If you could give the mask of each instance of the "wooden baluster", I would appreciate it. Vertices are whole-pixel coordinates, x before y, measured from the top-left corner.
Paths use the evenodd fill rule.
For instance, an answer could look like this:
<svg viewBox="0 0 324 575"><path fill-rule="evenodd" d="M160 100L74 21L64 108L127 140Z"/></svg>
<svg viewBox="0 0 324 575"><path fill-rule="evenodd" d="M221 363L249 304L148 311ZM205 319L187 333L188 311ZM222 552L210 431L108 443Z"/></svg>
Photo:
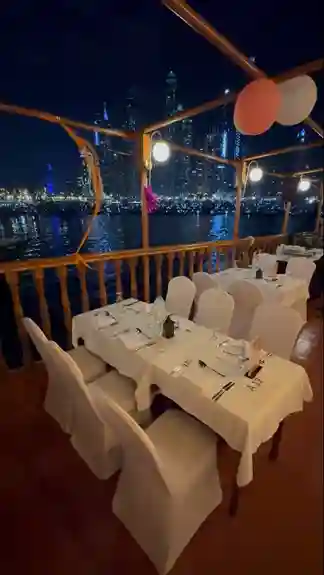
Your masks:
<svg viewBox="0 0 324 575"><path fill-rule="evenodd" d="M144 300L147 302L151 301L150 300L150 261L149 256L143 256L143 264L144 284Z"/></svg>
<svg viewBox="0 0 324 575"><path fill-rule="evenodd" d="M184 275L185 271L185 265L184 267L185 259L185 252L181 251L179 254L180 265L179 268L179 275Z"/></svg>
<svg viewBox="0 0 324 575"><path fill-rule="evenodd" d="M210 247L208 249L208 265L207 270L209 274L213 273L213 261L212 263L213 255L213 249L214 248Z"/></svg>
<svg viewBox="0 0 324 575"><path fill-rule="evenodd" d="M24 317L24 313L21 305L19 289L19 273L14 271L10 272L5 272L5 276L11 292L13 304L14 313L16 321L19 338L22 346L23 359L24 365L29 365L31 362L31 356L29 344L26 330L23 328L22 319Z"/></svg>
<svg viewBox="0 0 324 575"><path fill-rule="evenodd" d="M215 253L216 265L216 273L220 271L220 252L216 249Z"/></svg>
<svg viewBox="0 0 324 575"><path fill-rule="evenodd" d="M191 278L193 277L194 269L194 262L195 252L191 251L189 253L189 277Z"/></svg>
<svg viewBox="0 0 324 575"><path fill-rule="evenodd" d="M39 300L39 305L43 331L50 340L51 338L51 326L47 303L45 294L44 285L44 268L38 268L33 271L34 280Z"/></svg>
<svg viewBox="0 0 324 575"><path fill-rule="evenodd" d="M99 283L99 285L100 305L103 306L107 305L107 301L108 301L106 288L104 278L104 266L105 262L101 260L101 261L97 262L98 277Z"/></svg>
<svg viewBox="0 0 324 575"><path fill-rule="evenodd" d="M87 289L86 278L86 266L81 263L77 265L77 266L80 283L81 289L81 291L82 311L85 312L89 310L89 301Z"/></svg>
<svg viewBox="0 0 324 575"><path fill-rule="evenodd" d="M198 254L198 271L201 272L203 271L203 267L204 259L205 250L200 250Z"/></svg>
<svg viewBox="0 0 324 575"><path fill-rule="evenodd" d="M171 252L167 254L168 266L168 281L170 281L173 277L173 270L174 254L175 253Z"/></svg>
<svg viewBox="0 0 324 575"><path fill-rule="evenodd" d="M157 297L162 295L162 280L161 276L162 262L163 257L162 254L158 254L154 256L156 272L156 295Z"/></svg>
<svg viewBox="0 0 324 575"><path fill-rule="evenodd" d="M138 292L137 279L136 270L138 259L136 258L131 258L128 262L130 269L130 279L131 295L132 297L137 299L138 297Z"/></svg>
<svg viewBox="0 0 324 575"><path fill-rule="evenodd" d="M72 346L71 345L72 319L70 303L67 286L67 276L68 270L67 266L61 266L55 269L58 276L60 284L60 289L61 303L63 308L64 314L64 321L67 332L67 339L68 347Z"/></svg>
<svg viewBox="0 0 324 575"><path fill-rule="evenodd" d="M229 248L225 248L225 261L226 269L229 268L231 268L233 265L232 254L232 250Z"/></svg>
<svg viewBox="0 0 324 575"><path fill-rule="evenodd" d="M123 291L121 273L121 260L116 260L115 263L116 284L116 295L118 294L122 294L120 295L123 296Z"/></svg>

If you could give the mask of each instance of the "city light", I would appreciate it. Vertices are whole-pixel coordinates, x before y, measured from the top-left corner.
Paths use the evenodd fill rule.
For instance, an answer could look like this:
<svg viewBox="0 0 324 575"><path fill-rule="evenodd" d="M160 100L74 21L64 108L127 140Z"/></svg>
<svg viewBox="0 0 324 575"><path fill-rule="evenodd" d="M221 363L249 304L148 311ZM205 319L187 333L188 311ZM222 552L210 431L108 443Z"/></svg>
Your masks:
<svg viewBox="0 0 324 575"><path fill-rule="evenodd" d="M261 181L261 180L263 176L263 170L259 167L253 167L249 172L248 176L250 181L253 183L257 183L257 182Z"/></svg>
<svg viewBox="0 0 324 575"><path fill-rule="evenodd" d="M311 187L311 183L310 179L305 178L301 178L298 183L297 190L300 192L308 192Z"/></svg>
<svg viewBox="0 0 324 575"><path fill-rule="evenodd" d="M228 88L224 90L224 94L227 95L231 92L230 91Z"/></svg>
<svg viewBox="0 0 324 575"><path fill-rule="evenodd" d="M159 163L163 163L167 162L170 156L170 147L166 142L162 141L158 141L153 144L152 151L152 155L154 160Z"/></svg>

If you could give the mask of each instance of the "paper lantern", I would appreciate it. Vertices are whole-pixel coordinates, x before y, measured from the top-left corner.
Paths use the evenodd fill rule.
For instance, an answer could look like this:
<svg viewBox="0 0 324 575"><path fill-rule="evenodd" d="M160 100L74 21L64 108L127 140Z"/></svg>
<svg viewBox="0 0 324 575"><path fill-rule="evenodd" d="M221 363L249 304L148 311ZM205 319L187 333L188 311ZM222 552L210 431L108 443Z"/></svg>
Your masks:
<svg viewBox="0 0 324 575"><path fill-rule="evenodd" d="M278 87L281 93L281 103L278 114L276 119L278 123L287 126L292 126L298 124L303 121L308 117L315 105L317 98L317 87L312 78L306 75L302 75L288 80L278 85Z"/></svg>
<svg viewBox="0 0 324 575"><path fill-rule="evenodd" d="M258 135L267 131L275 121L277 117L281 102L281 94L277 85L270 79L263 78L254 81L247 85L240 93L236 101L234 113L234 123L237 130L241 133L247 135Z"/></svg>

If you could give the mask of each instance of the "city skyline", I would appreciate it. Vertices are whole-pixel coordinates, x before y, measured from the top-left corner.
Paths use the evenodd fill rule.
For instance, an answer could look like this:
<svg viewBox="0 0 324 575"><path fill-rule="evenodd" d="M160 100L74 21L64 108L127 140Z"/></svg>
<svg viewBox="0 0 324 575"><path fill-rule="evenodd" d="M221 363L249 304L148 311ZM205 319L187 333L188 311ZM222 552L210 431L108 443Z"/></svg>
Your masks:
<svg viewBox="0 0 324 575"><path fill-rule="evenodd" d="M175 71L178 81L178 104L186 108L216 97L225 89L239 90L249 79L215 49L195 34L163 7L159 1L142 0L136 3L124 0L107 2L96 0L91 4L71 0L68 6L61 0L50 2L40 10L33 1L14 2L2 9L0 25L0 100L28 107L37 108L90 123L94 122L96 111L101 113L102 103L106 100L109 120L115 128L125 126L128 121L125 115L130 103L136 99L139 103L140 126L165 117L164 79L170 70ZM258 64L271 75L322 55L319 30L316 20L312 29L304 28L302 42L297 41L299 16L280 4L280 18L275 18L273 13L255 23L259 8L255 0L251 1L248 6L235 6L235 17L231 6L214 7L212 2L194 0L190 3L245 53L256 56ZM62 186L68 180L76 180L80 171L80 157L74 145L60 128L35 120L0 114L0 185L23 186L38 186L46 175L46 165L52 164ZM277 126L263 137L249 138L246 143L252 152L288 145L296 142L296 129L280 130ZM213 135L207 115L193 120L193 132L210 135L208 146L213 149ZM314 111L314 119L318 118L323 87L320 78L316 78L319 89L319 102ZM195 148L204 149L206 142L195 142L193 136L192 143ZM184 167L182 163L179 176L185 186ZM114 148L124 143L114 138ZM190 141L189 129L183 137ZM306 139L314 135L306 132ZM40 175L40 165L44 171Z"/></svg>

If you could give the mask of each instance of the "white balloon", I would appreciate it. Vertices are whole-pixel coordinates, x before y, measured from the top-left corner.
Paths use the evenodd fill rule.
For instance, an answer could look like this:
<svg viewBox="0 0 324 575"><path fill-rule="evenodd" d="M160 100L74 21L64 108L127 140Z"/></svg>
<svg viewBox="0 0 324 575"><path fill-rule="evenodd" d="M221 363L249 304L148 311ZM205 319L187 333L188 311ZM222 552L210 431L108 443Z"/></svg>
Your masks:
<svg viewBox="0 0 324 575"><path fill-rule="evenodd" d="M281 124L287 126L292 126L300 123L308 117L315 105L317 98L317 87L313 79L309 76L303 75L288 80L278 85L281 93L281 106L280 106L276 121Z"/></svg>

